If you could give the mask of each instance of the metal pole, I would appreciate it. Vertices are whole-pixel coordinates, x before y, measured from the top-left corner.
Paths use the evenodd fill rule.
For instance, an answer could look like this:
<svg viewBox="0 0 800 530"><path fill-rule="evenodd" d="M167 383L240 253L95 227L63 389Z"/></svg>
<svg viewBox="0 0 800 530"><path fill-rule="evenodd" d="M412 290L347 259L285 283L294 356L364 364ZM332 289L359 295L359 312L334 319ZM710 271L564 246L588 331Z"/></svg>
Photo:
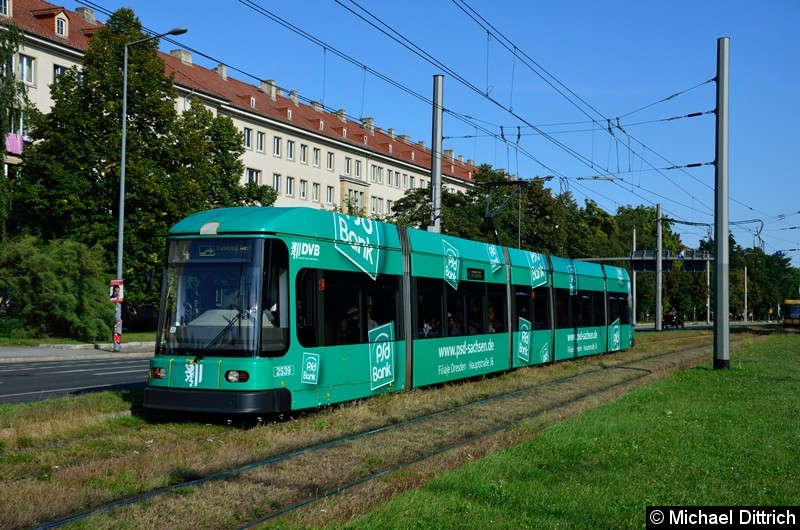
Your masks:
<svg viewBox="0 0 800 530"><path fill-rule="evenodd" d="M717 67L716 149L715 194L715 242L716 246L715 261L715 285L714 361L713 365L715 370L729 370L730 366L729 277L729 217L728 204L729 200L728 173L728 82L729 38L719 38L718 43Z"/></svg>
<svg viewBox="0 0 800 530"><path fill-rule="evenodd" d="M631 294L632 298L632 323L635 327L637 318L636 311L636 284L637 272L632 270L632 284L631 288L632 290ZM632 251L636 251L636 226L633 227L633 232Z"/></svg>
<svg viewBox="0 0 800 530"><path fill-rule="evenodd" d="M122 121L121 157L120 162L119 205L119 210L117 256L116 280L123 280L123 262L124 228L125 190L126 162L127 96L128 68L128 44L124 45L123 80ZM122 331L122 303L116 301L115 308L115 322L113 348L114 353L120 351Z"/></svg>
<svg viewBox="0 0 800 530"><path fill-rule="evenodd" d="M517 188L518 194L519 194L518 199L518 243L517 248L521 250L521 212L522 192L522 188Z"/></svg>
<svg viewBox="0 0 800 530"><path fill-rule="evenodd" d="M177 27L168 32L124 44L123 79L121 137L120 177L119 194L119 210L117 256L116 280L123 280L123 262L125 194L126 158L127 114L128 57L128 47L169 35L179 35L187 32L187 28ZM122 304L117 301L115 309L115 322L113 352L120 352L122 329Z"/></svg>
<svg viewBox="0 0 800 530"><path fill-rule="evenodd" d="M747 270L747 266L745 263L744 268L744 315L743 320L746 325L748 322L748 291Z"/></svg>
<svg viewBox="0 0 800 530"><path fill-rule="evenodd" d="M662 256L663 252L662 235L662 205L657 203L656 210L657 245L656 254L656 281L655 322L655 331L662 331L662 319L663 315L662 300Z"/></svg>
<svg viewBox="0 0 800 530"><path fill-rule="evenodd" d="M711 264L710 260L706 260L706 269L707 289L706 312L706 324L709 325L711 324L711 308L710 295L711 291L710 284L710 272Z"/></svg>
<svg viewBox="0 0 800 530"><path fill-rule="evenodd" d="M433 106L432 132L431 169L431 213L430 224L428 230L437 233L441 233L441 205L442 183L441 167L443 115L443 75L434 75Z"/></svg>

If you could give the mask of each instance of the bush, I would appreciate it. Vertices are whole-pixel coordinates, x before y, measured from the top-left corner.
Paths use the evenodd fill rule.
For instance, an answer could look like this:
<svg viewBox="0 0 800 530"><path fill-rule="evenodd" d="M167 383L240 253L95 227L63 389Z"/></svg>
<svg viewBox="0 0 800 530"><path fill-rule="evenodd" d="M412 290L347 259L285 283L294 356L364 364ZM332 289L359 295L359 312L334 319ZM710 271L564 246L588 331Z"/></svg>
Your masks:
<svg viewBox="0 0 800 530"><path fill-rule="evenodd" d="M3 243L0 247L0 286L6 322L17 322L21 324L11 332L11 336L35 338L49 336L72 338L83 341L107 338L111 335L114 309L108 300L107 278L103 270L102 251L98 248L91 249L80 243L69 240L57 240L44 244L34 237L30 236Z"/></svg>

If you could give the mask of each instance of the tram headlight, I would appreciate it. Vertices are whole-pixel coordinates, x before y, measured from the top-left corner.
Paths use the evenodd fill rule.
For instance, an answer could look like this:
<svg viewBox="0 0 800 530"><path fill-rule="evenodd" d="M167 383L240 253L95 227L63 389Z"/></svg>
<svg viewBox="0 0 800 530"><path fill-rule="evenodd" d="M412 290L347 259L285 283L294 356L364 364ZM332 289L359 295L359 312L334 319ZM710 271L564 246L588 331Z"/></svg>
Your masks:
<svg viewBox="0 0 800 530"><path fill-rule="evenodd" d="M243 383L249 381L249 373L245 371L235 370L230 370L225 373L225 381L232 383Z"/></svg>
<svg viewBox="0 0 800 530"><path fill-rule="evenodd" d="M150 378L153 379L165 379L166 377L166 369L162 367L154 367L150 369Z"/></svg>

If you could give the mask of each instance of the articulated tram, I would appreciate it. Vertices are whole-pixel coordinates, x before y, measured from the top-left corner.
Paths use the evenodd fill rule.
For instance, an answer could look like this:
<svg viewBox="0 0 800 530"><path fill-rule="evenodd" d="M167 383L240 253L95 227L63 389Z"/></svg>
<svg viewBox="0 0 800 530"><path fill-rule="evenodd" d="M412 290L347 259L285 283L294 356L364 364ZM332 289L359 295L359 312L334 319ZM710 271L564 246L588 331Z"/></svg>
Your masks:
<svg viewBox="0 0 800 530"><path fill-rule="evenodd" d="M155 356L151 361L144 402L147 409L236 414L283 412L310 408L528 366L631 348L635 336L630 316L630 278L624 269L457 238L328 211L304 208L240 207L198 212L175 225L169 232Z"/></svg>

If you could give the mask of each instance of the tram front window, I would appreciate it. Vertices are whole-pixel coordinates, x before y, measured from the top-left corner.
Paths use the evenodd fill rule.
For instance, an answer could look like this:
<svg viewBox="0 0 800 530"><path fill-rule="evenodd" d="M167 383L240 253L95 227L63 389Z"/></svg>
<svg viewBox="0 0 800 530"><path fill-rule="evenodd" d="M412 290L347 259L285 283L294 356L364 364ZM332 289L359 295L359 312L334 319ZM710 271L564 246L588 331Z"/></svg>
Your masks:
<svg viewBox="0 0 800 530"><path fill-rule="evenodd" d="M286 246L279 242L256 239L182 239L169 241L167 268L162 299L162 310L158 341L159 353L173 355L252 357L269 352L258 346L261 341L269 345L266 350L285 350L287 332L278 328L277 307L284 290L280 288L281 276L286 276L285 268L263 264L276 254L273 248L278 243L283 250Z"/></svg>

